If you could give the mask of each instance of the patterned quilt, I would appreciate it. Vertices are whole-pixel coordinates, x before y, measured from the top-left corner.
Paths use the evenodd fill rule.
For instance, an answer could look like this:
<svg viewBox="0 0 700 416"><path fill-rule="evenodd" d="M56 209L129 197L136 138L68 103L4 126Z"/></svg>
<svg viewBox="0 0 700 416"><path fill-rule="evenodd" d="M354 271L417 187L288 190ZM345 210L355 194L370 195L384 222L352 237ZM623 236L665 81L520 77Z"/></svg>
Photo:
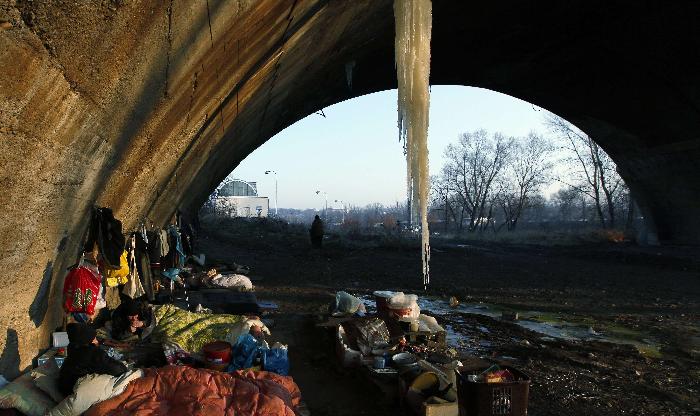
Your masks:
<svg viewBox="0 0 700 416"><path fill-rule="evenodd" d="M152 341L167 344L175 344L188 353L199 353L203 346L213 341L220 340L226 340L229 333L236 324L247 320L246 316L221 314L203 314L190 312L170 304L154 306L154 313L157 323L152 335Z"/></svg>

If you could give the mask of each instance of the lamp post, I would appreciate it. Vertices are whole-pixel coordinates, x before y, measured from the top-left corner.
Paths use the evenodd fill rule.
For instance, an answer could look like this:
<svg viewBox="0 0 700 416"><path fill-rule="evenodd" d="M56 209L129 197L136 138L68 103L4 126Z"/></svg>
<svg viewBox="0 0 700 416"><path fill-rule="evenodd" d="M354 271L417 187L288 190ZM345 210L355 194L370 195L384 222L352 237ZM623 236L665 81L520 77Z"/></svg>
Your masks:
<svg viewBox="0 0 700 416"><path fill-rule="evenodd" d="M335 203L339 203L343 204L342 220L342 224L344 224L345 220L345 206L344 201L335 199Z"/></svg>
<svg viewBox="0 0 700 416"><path fill-rule="evenodd" d="M325 200L324 219L326 222L327 220L327 211L328 203L327 192L318 190L316 192L317 196L318 195L322 193L324 196Z"/></svg>
<svg viewBox="0 0 700 416"><path fill-rule="evenodd" d="M271 173L274 174L275 180L275 215L277 218L278 214L278 189L277 172L272 170L266 170L265 173L266 175Z"/></svg>

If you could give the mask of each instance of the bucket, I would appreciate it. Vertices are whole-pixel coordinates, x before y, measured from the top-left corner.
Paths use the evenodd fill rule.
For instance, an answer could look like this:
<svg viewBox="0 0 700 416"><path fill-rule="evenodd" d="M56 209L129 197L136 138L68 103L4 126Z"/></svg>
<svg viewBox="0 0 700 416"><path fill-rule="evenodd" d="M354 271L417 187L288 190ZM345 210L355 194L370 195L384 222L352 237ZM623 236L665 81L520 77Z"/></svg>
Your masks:
<svg viewBox="0 0 700 416"><path fill-rule="evenodd" d="M410 316L412 311L412 308L408 307L409 308L403 308L395 309L389 308L388 310L390 315L398 319L400 319L404 317Z"/></svg>
<svg viewBox="0 0 700 416"><path fill-rule="evenodd" d="M423 372L414 379L410 386L410 388L421 393L423 396L428 397L436 394L440 389L440 381L438 377L435 373L431 372Z"/></svg>
<svg viewBox="0 0 700 416"><path fill-rule="evenodd" d="M202 347L202 353L204 353L204 357L208 363L217 364L228 364L231 360L231 344L225 341L214 341Z"/></svg>
<svg viewBox="0 0 700 416"><path fill-rule="evenodd" d="M378 357L374 357L373 366L376 369L384 369L386 364L385 359L383 356L376 356Z"/></svg>
<svg viewBox="0 0 700 416"><path fill-rule="evenodd" d="M387 315L389 310L388 304L388 300L394 295L394 292L388 291L375 291L373 293L375 300L378 315Z"/></svg>

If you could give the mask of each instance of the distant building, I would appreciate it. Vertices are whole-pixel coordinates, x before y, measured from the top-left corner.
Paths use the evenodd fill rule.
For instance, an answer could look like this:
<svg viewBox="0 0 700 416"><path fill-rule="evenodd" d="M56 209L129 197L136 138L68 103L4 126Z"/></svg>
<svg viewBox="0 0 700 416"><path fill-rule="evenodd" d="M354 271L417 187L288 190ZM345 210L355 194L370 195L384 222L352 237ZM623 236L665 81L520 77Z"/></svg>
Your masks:
<svg viewBox="0 0 700 416"><path fill-rule="evenodd" d="M233 179L224 184L219 187L216 197L214 198L215 208L218 212L234 217L246 217L250 218L259 217L267 217L269 210L269 198L258 196L256 182L248 182L238 179Z"/></svg>

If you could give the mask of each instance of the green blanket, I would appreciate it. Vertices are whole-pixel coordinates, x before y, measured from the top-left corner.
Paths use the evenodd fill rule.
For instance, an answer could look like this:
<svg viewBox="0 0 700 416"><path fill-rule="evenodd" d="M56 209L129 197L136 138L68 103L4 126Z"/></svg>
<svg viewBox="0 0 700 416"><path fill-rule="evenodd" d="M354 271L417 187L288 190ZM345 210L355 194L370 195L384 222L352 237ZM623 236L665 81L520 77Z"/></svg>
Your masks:
<svg viewBox="0 0 700 416"><path fill-rule="evenodd" d="M154 306L154 313L157 323L152 335L153 342L168 342L176 344L185 351L191 353L199 353L205 344L218 340L225 340L235 323L246 320L246 316L221 314L203 314L190 312L170 304Z"/></svg>

